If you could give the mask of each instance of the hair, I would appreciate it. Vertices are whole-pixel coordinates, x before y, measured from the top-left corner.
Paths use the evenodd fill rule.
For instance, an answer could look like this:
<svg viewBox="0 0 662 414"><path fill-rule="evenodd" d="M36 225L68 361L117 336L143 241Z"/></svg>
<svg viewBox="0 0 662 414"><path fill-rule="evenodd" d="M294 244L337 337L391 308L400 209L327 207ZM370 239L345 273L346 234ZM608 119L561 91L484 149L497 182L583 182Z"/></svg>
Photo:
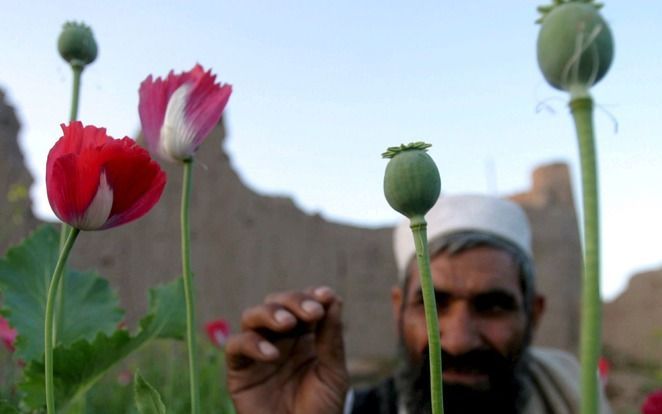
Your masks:
<svg viewBox="0 0 662 414"><path fill-rule="evenodd" d="M487 233L475 231L463 231L445 235L430 241L429 246L430 257L445 251L452 256L460 253L471 248L486 246L496 248L504 251L510 254L519 270L519 280L524 302L524 309L527 316L531 318L533 305L535 297L535 271L532 258L513 243L508 241L501 237ZM411 277L411 272L407 270L402 286L403 292L407 292ZM412 259L406 269L411 269Z"/></svg>

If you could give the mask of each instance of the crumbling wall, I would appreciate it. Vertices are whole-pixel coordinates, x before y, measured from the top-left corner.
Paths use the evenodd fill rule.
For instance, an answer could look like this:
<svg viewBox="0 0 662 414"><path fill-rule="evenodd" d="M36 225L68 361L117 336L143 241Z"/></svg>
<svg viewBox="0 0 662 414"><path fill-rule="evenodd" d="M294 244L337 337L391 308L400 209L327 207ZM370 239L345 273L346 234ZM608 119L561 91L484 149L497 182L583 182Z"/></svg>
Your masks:
<svg viewBox="0 0 662 414"><path fill-rule="evenodd" d="M196 278L199 324L216 317L228 318L236 329L241 312L248 305L258 303L269 292L325 284L337 290L344 299L348 353L351 358L390 358L395 350L395 333L390 304L390 288L396 281L396 269L391 246L391 228L368 229L329 222L320 216L303 213L289 198L259 195L243 184L222 147L225 134L221 124L200 149L194 169L194 185L191 204L192 265ZM170 280L180 275L179 230L179 203L181 187L181 166L165 165L169 180L162 200L148 215L136 222L110 231L82 233L71 256L72 266L83 269L93 268L111 280L127 310L127 323L133 324L146 310L148 288L156 283ZM548 309L535 342L575 351L577 343L580 260L578 231L567 167L561 164L553 164L534 171L532 190L511 197L524 207L531 220L534 231L533 249L537 264L538 286L547 297ZM37 223L31 213L29 197L7 198L10 193L29 188L32 180L24 165L17 143L18 124L12 108L3 103L0 107L0 193L6 198L0 202L0 223L13 223L11 229L3 225L0 247L17 242Z"/></svg>

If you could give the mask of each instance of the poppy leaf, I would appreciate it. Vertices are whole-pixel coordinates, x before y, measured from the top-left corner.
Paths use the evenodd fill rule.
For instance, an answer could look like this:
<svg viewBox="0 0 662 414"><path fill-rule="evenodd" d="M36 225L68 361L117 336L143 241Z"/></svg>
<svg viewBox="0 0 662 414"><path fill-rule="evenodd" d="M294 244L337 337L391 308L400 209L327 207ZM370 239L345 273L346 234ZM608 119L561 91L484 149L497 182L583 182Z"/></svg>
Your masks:
<svg viewBox="0 0 662 414"><path fill-rule="evenodd" d="M59 234L51 225L45 225L32 232L22 243L9 249L5 257L0 259L0 290L3 298L1 311L18 333L16 344L16 356L24 361L39 360L43 358L44 347L43 332L47 292L51 276L57 260L59 251ZM57 344L68 346L81 339L93 340L98 333L112 333L123 318L123 312L120 308L117 296L107 281L93 272L83 272L67 269L62 283L65 300L62 316L56 322Z"/></svg>
<svg viewBox="0 0 662 414"><path fill-rule="evenodd" d="M54 377L56 405L66 410L70 404L92 387L105 373L126 357L153 339L161 338L182 339L185 333L185 319L183 285L180 277L174 281L150 290L150 304L148 314L141 319L138 331L133 334L125 330L117 330L112 334L100 333L91 341L83 339L69 346L59 346L54 349ZM44 362L32 360L25 368L23 379L19 387L24 396L22 403L33 409L39 409L45 405L44 381Z"/></svg>

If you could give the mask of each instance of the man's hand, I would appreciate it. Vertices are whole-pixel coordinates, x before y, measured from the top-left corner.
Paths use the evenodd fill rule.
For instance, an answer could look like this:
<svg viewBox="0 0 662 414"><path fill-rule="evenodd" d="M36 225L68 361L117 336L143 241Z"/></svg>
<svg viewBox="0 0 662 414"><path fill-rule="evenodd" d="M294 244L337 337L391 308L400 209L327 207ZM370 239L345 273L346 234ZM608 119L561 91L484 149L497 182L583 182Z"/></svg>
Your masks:
<svg viewBox="0 0 662 414"><path fill-rule="evenodd" d="M247 309L242 316L241 331L227 341L226 354L228 369L228 386L238 414L342 414L349 382L345 361L341 315L341 300L329 287L320 287L302 292L287 292L268 295L263 304Z"/></svg>

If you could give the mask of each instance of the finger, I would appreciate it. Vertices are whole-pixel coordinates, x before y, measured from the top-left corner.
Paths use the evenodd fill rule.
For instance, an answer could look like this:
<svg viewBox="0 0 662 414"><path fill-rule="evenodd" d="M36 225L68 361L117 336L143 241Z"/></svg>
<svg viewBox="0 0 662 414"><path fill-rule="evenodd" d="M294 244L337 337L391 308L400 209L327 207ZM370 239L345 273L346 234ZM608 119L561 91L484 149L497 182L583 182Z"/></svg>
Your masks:
<svg viewBox="0 0 662 414"><path fill-rule="evenodd" d="M324 317L324 306L314 295L301 291L292 291L270 294L265 299L265 304L276 304L283 307L294 315L299 320L309 323L313 323Z"/></svg>
<svg viewBox="0 0 662 414"><path fill-rule="evenodd" d="M345 357L343 335L342 312L342 300L330 288L324 287L320 287L315 290L314 295L326 304L326 317L319 322L316 327L316 340L315 338L317 352L320 363L329 365L333 367L344 367L345 361Z"/></svg>
<svg viewBox="0 0 662 414"><path fill-rule="evenodd" d="M284 306L273 303L255 306L244 311L241 318L241 327L242 331L255 330L268 330L278 332L283 332L294 328L297 324L297 318L288 310Z"/></svg>
<svg viewBox="0 0 662 414"><path fill-rule="evenodd" d="M271 362L275 360L279 357L279 352L277 348L263 337L254 331L246 331L231 336L228 340L225 347L226 361L229 369L238 370L242 369L255 362Z"/></svg>
<svg viewBox="0 0 662 414"><path fill-rule="evenodd" d="M326 306L330 305L333 302L341 299L333 289L327 286L319 286L310 288L309 293L314 296L316 300L317 300L321 303Z"/></svg>

